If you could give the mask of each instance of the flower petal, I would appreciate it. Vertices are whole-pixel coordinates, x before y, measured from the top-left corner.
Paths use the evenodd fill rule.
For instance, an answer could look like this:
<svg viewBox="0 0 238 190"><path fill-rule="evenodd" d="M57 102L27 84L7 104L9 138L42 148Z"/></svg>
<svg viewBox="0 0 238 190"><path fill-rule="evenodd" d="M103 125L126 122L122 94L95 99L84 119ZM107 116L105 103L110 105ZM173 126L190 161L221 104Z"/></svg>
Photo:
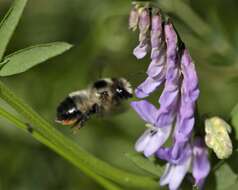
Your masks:
<svg viewBox="0 0 238 190"><path fill-rule="evenodd" d="M182 158L181 158L182 156L180 155L184 153L181 152L183 152L186 144L187 138L186 141L182 138L181 141L178 137L179 140L175 139L174 145L173 146L171 150L171 159L172 159L174 163L178 163Z"/></svg>
<svg viewBox="0 0 238 190"><path fill-rule="evenodd" d="M148 157L152 155L165 143L169 136L171 132L172 126L168 126L161 128L156 128L158 129L156 134L152 136L151 137L144 151L144 155L147 157Z"/></svg>
<svg viewBox="0 0 238 190"><path fill-rule="evenodd" d="M164 54L162 55L158 58L152 60L147 70L147 72L148 76L157 80L163 80L165 79L165 75L166 71L165 66L166 57Z"/></svg>
<svg viewBox="0 0 238 190"><path fill-rule="evenodd" d="M146 33L148 30L150 26L150 15L149 10L145 8L145 10L144 8L140 14L139 19L139 27L140 33Z"/></svg>
<svg viewBox="0 0 238 190"><path fill-rule="evenodd" d="M163 160L170 161L171 153L171 148L166 148L162 147L157 151L156 155L157 157Z"/></svg>
<svg viewBox="0 0 238 190"><path fill-rule="evenodd" d="M146 97L155 90L156 90L158 86L162 83L162 81L156 80L155 80L152 78L148 77L144 82L139 85L135 91L135 93L138 98L142 98Z"/></svg>
<svg viewBox="0 0 238 190"><path fill-rule="evenodd" d="M200 188L202 188L205 178L207 177L210 171L210 163L208 159L208 153L204 143L203 139L199 138L196 138L194 142L193 153L194 157L193 164L192 172L193 176L195 179L195 185L196 185Z"/></svg>
<svg viewBox="0 0 238 190"><path fill-rule="evenodd" d="M165 167L165 170L163 175L161 176L160 181L160 185L163 186L167 185L171 181L172 177L175 167L176 166L169 163L167 163Z"/></svg>
<svg viewBox="0 0 238 190"><path fill-rule="evenodd" d="M172 190L174 190L178 189L184 178L190 167L192 158L191 156L189 157L185 160L183 164L181 164L175 165L175 169L174 167L172 178L169 184L169 188Z"/></svg>
<svg viewBox="0 0 238 190"><path fill-rule="evenodd" d="M135 150L138 152L143 152L145 149L151 137L151 129L147 129L137 141L135 145Z"/></svg>
<svg viewBox="0 0 238 190"><path fill-rule="evenodd" d="M175 138L178 142L187 141L190 136L191 135L195 120L194 117L190 117L192 118L181 118L177 124L176 124L174 133L175 137Z"/></svg>
<svg viewBox="0 0 238 190"><path fill-rule="evenodd" d="M132 107L139 115L144 121L153 125L156 121L158 114L158 109L152 104L145 100L140 100L142 101L135 101L131 102L131 105Z"/></svg>
<svg viewBox="0 0 238 190"><path fill-rule="evenodd" d="M134 56L135 55L137 59L141 59L145 57L147 53L148 49L149 48L147 43L142 42L140 43L139 44L133 51Z"/></svg>
<svg viewBox="0 0 238 190"><path fill-rule="evenodd" d="M189 53L187 49L185 49L182 56L181 61L182 72L184 77L186 81L186 85L185 86L192 92L191 97L195 100L197 99L199 94L198 87L198 79L196 71L195 66Z"/></svg>
<svg viewBox="0 0 238 190"><path fill-rule="evenodd" d="M171 163L173 162L169 162L166 167L165 171L163 175L160 179L160 184L163 185L169 184L169 188L170 190L174 190L178 189L184 177L188 171L190 167L192 159L191 148L191 147L188 143L187 145L181 153L180 156L179 160L181 160L176 164ZM157 155L163 153L165 154L161 156L168 157L171 149L166 148L168 149L160 149L163 151L159 152L158 150ZM169 167L168 165L169 163Z"/></svg>
<svg viewBox="0 0 238 190"><path fill-rule="evenodd" d="M139 20L139 14L137 9L135 8L134 8L130 11L129 22L129 29L132 29L133 31L136 30Z"/></svg>
<svg viewBox="0 0 238 190"><path fill-rule="evenodd" d="M165 107L174 107L175 105L175 108L178 100L179 93L179 90L177 89L173 91L169 91L168 89L164 89L164 90L161 95L159 100L160 104L161 104Z"/></svg>

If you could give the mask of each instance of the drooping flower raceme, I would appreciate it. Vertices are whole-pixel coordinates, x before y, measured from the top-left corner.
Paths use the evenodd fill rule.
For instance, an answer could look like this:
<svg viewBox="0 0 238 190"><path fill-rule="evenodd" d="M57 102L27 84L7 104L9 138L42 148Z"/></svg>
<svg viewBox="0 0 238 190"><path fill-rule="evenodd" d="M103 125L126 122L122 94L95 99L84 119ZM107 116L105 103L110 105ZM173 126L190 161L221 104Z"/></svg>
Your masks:
<svg viewBox="0 0 238 190"><path fill-rule="evenodd" d="M146 123L146 126L149 127L138 140L135 147L138 152L143 152L146 157L156 154L158 158L168 161L166 170L160 181L160 185L169 185L169 189L178 189L184 177L192 164L195 183L198 187L202 187L205 178L208 174L210 170L210 165L208 159L207 152L202 139L192 141L192 137L195 120L194 116L196 101L199 95L198 79L192 59L188 51L175 30L171 20L163 21L161 14L157 9L142 8L137 5L137 17L134 17L136 22L132 22L130 17L130 28L136 28L135 24L131 24L137 22L139 26L140 35L139 39L140 43L134 50L134 54L139 60L147 54L150 46L151 48L151 61L147 71L147 78L136 89L135 93L138 98L144 98L148 96L162 85L165 86L159 99L160 108L157 108L145 100L131 102L132 107ZM173 129L172 139L173 145L168 148L163 147L170 134ZM150 37L150 45L148 40Z"/></svg>
<svg viewBox="0 0 238 190"><path fill-rule="evenodd" d="M144 144L144 139L148 139L149 134L147 130L137 142L135 147L142 147L139 145L143 144L144 149L136 148L136 150L140 152L144 152L145 156L149 156L156 152L165 142L169 136L176 114L178 104L179 96L179 85L180 75L178 59L177 50L177 37L176 33L173 29L172 23L165 24L165 35L166 39L167 49L166 69L164 79L166 78L165 87L159 100L160 105L160 109L156 111L156 117L153 122L153 128L161 132L157 133L164 136L160 139L154 137L153 140L157 140L157 144L150 149L151 143ZM149 75L145 82L144 82L138 87L141 89L136 91L142 91L148 93L148 88L147 87L151 84L147 82L150 80L150 75ZM137 108L140 105L140 110L143 110L143 105L141 105L140 102L133 102L132 106L137 112L143 118ZM157 26L157 29L162 26L161 20L157 14L156 16L152 18L154 22L156 21L160 26ZM158 69L160 74L161 68L156 65L158 57L153 56L157 58L152 61L151 65L154 64L154 69ZM152 54L156 51L158 51L157 54L161 53L158 48L159 41L155 47L154 45L154 52L152 49ZM152 78L151 80L156 80L156 78L154 79ZM152 151L145 151L149 149ZM155 25L155 23L151 23ZM156 28L154 25L154 29ZM165 65L162 66L165 67Z"/></svg>
<svg viewBox="0 0 238 190"><path fill-rule="evenodd" d="M171 23L169 23L165 25L165 33L167 48L166 57L167 55L166 64L166 69L164 79L166 79L164 89L159 100L160 106L157 116L155 119L154 123L155 123L154 127L160 130L166 131L171 131L178 107L179 93L179 88L180 74L178 58L177 51L177 37L176 33L173 29L173 27ZM148 88L146 87L150 85L151 84L147 82L150 77L149 75L145 82L142 83L139 87L141 91L145 92ZM158 150L159 146L157 146L157 149L153 149L154 151L149 154L150 155L146 154L144 155L149 156L154 153ZM163 139L163 143L166 141L169 136L165 135L166 139ZM141 142L141 138L140 138L137 143L137 147ZM133 105L137 104L135 102L131 104ZM135 108L135 106L131 106L137 111L138 112ZM160 143L160 146L164 145ZM147 144L148 147L151 144ZM151 65L152 63L153 65L153 59L152 61ZM154 80L156 79L151 79Z"/></svg>

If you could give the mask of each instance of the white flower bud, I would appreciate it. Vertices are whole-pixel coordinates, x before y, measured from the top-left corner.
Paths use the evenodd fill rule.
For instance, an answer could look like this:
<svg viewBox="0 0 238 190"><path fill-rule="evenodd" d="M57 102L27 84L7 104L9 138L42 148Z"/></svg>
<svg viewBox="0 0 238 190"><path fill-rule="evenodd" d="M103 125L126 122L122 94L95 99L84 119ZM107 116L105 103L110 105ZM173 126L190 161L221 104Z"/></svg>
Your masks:
<svg viewBox="0 0 238 190"><path fill-rule="evenodd" d="M225 159L229 157L232 153L232 143L230 138L229 133L231 133L231 128L229 124L228 124L222 119L218 117L211 117L213 118L206 119L205 122L205 130L206 134L205 139L206 145L214 151L216 155L219 159Z"/></svg>

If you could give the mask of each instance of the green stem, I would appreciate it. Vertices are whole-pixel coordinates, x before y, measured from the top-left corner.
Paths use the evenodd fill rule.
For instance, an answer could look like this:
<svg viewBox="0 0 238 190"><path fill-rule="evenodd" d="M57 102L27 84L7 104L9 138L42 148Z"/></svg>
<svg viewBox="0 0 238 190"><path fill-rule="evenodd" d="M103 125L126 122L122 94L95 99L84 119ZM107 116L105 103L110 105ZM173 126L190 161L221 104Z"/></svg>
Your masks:
<svg viewBox="0 0 238 190"><path fill-rule="evenodd" d="M219 160L212 169L212 172L216 173L214 172L219 169L225 162L225 160Z"/></svg>
<svg viewBox="0 0 238 190"><path fill-rule="evenodd" d="M204 37L205 36L211 33L211 29L209 25L200 18L187 4L180 0L156 0L157 4L163 11L168 12L172 12L175 14L182 20L197 34Z"/></svg>
<svg viewBox="0 0 238 190"><path fill-rule="evenodd" d="M70 161L75 165L78 166L77 161L76 159L71 159L76 157L72 156L72 157L66 153L61 149L57 147L58 146L54 144L47 139L38 132L38 131L35 130L29 133L37 140L43 144L54 150L54 151L58 153L62 156ZM104 187L109 190L121 190L120 188L115 185L111 182L100 176L99 176L86 167L82 167L80 166L82 171L92 178ZM29 131L29 126L20 120L10 113L6 111L2 108L0 106L0 115L2 116L13 123L19 128L27 132Z"/></svg>
<svg viewBox="0 0 238 190"><path fill-rule="evenodd" d="M81 170L85 167L89 168L93 171L97 172L98 174L115 182L127 186L135 187L148 188L157 187L158 185L156 181L153 178L144 176L136 175L120 169L114 167L98 159L83 149L77 144L68 138L66 137L52 126L24 102L19 98L9 89L0 81L0 97L3 99L30 122L33 126L39 132L46 138L50 140L51 142L59 147L59 149L63 149L66 154L67 152L68 157L75 157L69 159L74 159L77 161L77 165Z"/></svg>

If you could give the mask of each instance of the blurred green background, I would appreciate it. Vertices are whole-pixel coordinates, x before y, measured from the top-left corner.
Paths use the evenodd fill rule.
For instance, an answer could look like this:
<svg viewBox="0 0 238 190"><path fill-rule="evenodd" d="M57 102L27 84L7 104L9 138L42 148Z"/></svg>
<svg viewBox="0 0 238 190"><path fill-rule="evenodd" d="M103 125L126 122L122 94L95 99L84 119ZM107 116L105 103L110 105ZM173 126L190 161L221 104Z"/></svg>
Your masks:
<svg viewBox="0 0 238 190"><path fill-rule="evenodd" d="M125 156L125 152L133 152L133 145L137 138L144 129L144 124L130 108L123 114L101 119L94 118L75 136L69 128L54 124L55 110L58 104L69 92L86 87L91 82L100 77L126 77L135 87L146 77L144 73L149 63L149 58L139 62L132 54L132 50L136 46L138 34L128 30L127 21L130 8L130 1L126 0L43 0L29 0L22 18L9 46L7 54L34 44L57 41L65 41L73 44L74 48L68 52L36 67L25 73L2 79L14 92L25 100L58 129L72 138L87 150L103 160L125 169L140 172ZM200 80L201 93L198 105L200 114L218 115L228 118L231 110L238 100L238 26L237 22L238 16L238 0L202 0L198 1L186 0L158 0L161 8L171 16L182 38L190 50L196 64ZM103 189L70 164L41 144L37 142L29 136L24 134L13 126L1 120L0 137L0 190L46 190ZM0 17L4 16L12 1L8 0L0 0ZM160 92L154 94L151 100L156 102Z"/></svg>

